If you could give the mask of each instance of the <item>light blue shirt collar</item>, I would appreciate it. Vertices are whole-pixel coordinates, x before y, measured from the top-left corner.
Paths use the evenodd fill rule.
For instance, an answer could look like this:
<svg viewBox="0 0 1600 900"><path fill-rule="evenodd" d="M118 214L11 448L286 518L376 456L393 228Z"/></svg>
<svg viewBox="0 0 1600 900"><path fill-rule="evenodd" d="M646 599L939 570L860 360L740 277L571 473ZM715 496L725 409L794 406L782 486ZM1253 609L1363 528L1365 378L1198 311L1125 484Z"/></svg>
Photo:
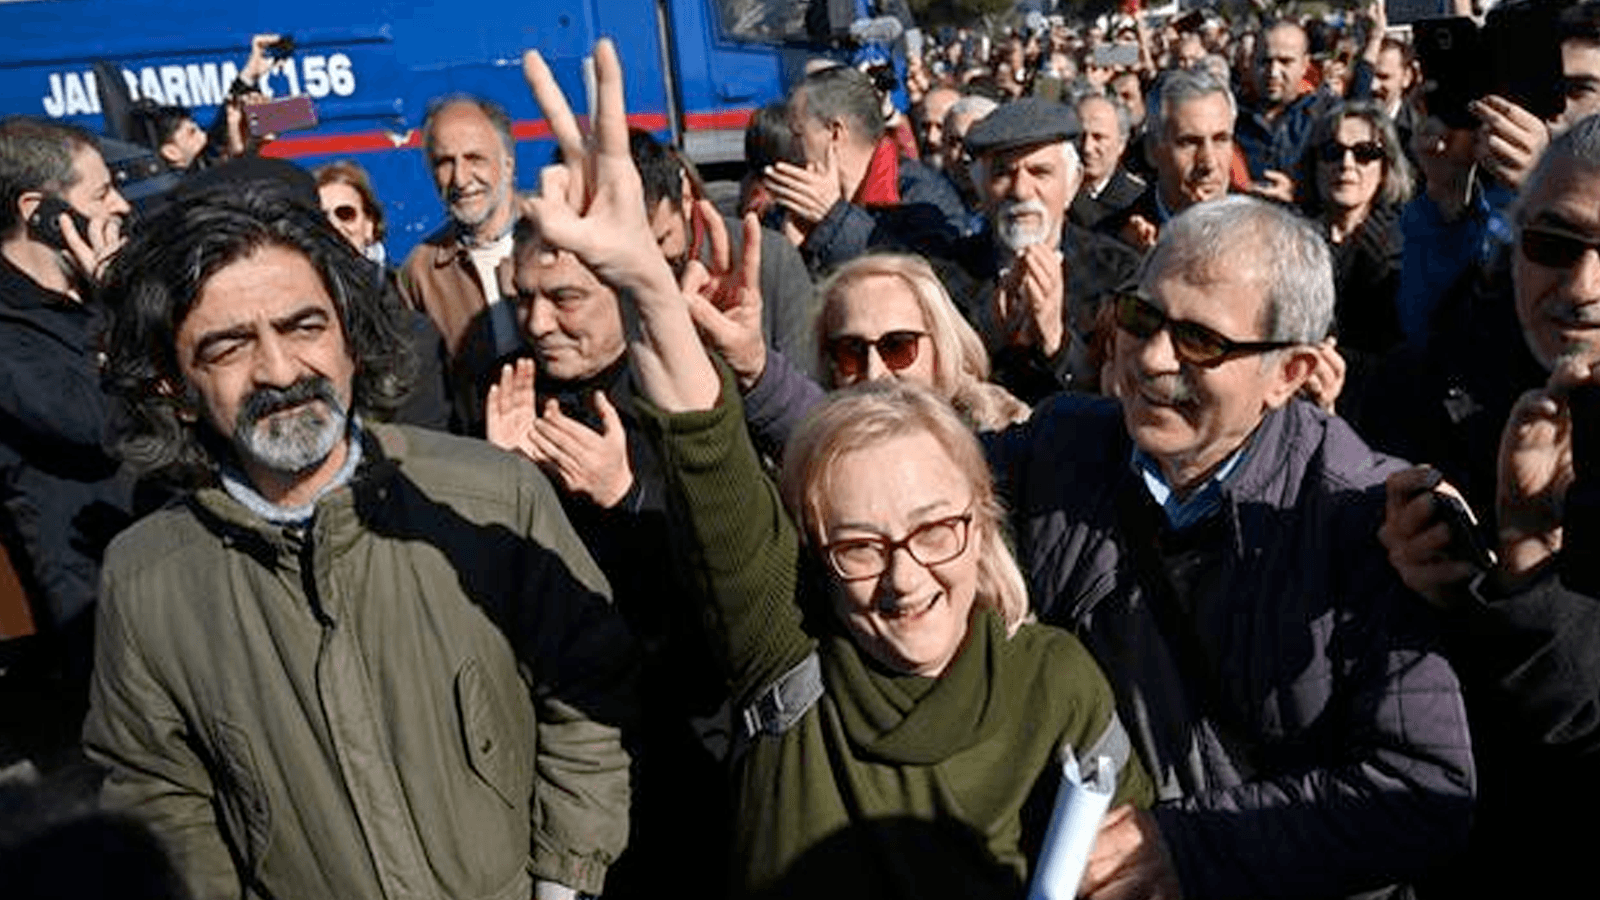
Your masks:
<svg viewBox="0 0 1600 900"><path fill-rule="evenodd" d="M1130 456L1130 466L1140 477L1146 489L1165 514L1169 524L1175 531L1181 531L1207 518L1220 506L1222 486L1230 475L1236 471L1247 454L1249 441L1232 454L1195 490L1186 498L1181 498L1166 480L1157 461L1135 445Z"/></svg>

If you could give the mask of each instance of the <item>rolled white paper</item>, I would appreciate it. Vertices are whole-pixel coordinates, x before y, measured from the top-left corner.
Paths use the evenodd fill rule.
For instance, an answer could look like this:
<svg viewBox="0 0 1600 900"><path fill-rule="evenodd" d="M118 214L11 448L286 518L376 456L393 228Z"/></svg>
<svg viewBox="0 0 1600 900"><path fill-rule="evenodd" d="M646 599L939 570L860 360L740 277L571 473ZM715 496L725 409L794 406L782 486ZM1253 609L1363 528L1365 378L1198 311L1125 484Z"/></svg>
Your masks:
<svg viewBox="0 0 1600 900"><path fill-rule="evenodd" d="M1099 756L1089 761L1082 775L1070 746L1063 753L1061 782L1028 895L1028 900L1073 900L1093 846L1100 823L1108 809L1114 791L1116 770L1109 756Z"/></svg>

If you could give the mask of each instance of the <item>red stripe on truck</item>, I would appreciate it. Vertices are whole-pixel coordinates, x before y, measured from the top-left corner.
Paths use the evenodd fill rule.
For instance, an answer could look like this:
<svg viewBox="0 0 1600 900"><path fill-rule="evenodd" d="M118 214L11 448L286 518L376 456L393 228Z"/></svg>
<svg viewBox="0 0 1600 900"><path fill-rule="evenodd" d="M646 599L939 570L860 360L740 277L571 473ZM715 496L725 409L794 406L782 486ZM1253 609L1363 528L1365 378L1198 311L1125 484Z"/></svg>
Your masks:
<svg viewBox="0 0 1600 900"><path fill-rule="evenodd" d="M262 148L261 156L291 159L312 156L336 156L417 148L421 147L420 132L414 129L403 135L385 131L369 131L346 134L290 136L280 137ZM690 130L744 127L753 111L744 110L692 115L686 116ZM519 141L548 139L552 132L543 119L512 122L512 136ZM628 116L630 126L653 132L664 130L669 126L665 114L642 113ZM586 117L580 117L580 123L586 124Z"/></svg>

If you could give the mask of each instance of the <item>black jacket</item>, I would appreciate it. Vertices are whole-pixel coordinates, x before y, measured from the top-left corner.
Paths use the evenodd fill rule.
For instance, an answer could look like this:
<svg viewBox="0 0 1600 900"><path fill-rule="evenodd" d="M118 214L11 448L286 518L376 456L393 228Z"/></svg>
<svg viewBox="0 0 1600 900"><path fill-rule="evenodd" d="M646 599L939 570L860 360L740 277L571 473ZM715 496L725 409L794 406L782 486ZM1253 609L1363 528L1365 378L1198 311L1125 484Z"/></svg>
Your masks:
<svg viewBox="0 0 1600 900"><path fill-rule="evenodd" d="M1087 190L1087 184L1078 192L1069 209L1069 221L1078 226L1089 229L1095 229L1101 221L1126 209L1138 199L1146 187L1145 181L1129 172L1119 164L1104 188L1097 197L1091 197Z"/></svg>
<svg viewBox="0 0 1600 900"><path fill-rule="evenodd" d="M63 628L90 609L97 593L100 561L107 542L131 521L133 482L108 450L111 401L101 389L95 343L100 324L99 309L45 289L0 257L0 528L34 603L34 615L50 628Z"/></svg>
<svg viewBox="0 0 1600 900"><path fill-rule="evenodd" d="M941 173L917 161L903 158L898 160L898 185L900 204L889 207L861 207L841 198L800 245L801 253L812 273L824 273L877 247L907 250L927 256L943 256L963 231L968 214L953 186Z"/></svg>

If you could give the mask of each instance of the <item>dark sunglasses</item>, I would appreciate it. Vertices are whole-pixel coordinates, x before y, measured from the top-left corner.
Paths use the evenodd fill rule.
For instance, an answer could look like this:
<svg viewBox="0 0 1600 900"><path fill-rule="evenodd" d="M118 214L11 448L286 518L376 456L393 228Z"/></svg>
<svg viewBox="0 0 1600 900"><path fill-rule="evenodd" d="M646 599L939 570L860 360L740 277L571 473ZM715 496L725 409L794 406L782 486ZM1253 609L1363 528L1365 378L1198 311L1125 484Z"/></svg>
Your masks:
<svg viewBox="0 0 1600 900"><path fill-rule="evenodd" d="M1239 356L1278 350L1296 346L1298 342L1261 341L1243 342L1231 340L1202 325L1168 317L1165 312L1135 292L1122 292L1115 299L1115 320L1117 327L1141 340L1147 340L1164 329L1168 330L1176 353L1182 361L1209 369Z"/></svg>
<svg viewBox="0 0 1600 900"><path fill-rule="evenodd" d="M1529 261L1545 267L1566 269L1575 266L1586 251L1592 248L1600 252L1600 243L1592 243L1569 234L1532 227L1524 227L1521 231L1519 243L1523 254Z"/></svg>
<svg viewBox="0 0 1600 900"><path fill-rule="evenodd" d="M875 351L886 367L893 371L903 370L914 364L918 357L921 340L928 335L924 332L908 330L897 330L885 333L875 340L870 340L857 336L841 336L828 339L826 346L828 357L838 376L845 378L854 378L864 373L868 367L867 356L869 349Z"/></svg>
<svg viewBox="0 0 1600 900"><path fill-rule="evenodd" d="M334 207L331 211L332 215L340 221L347 223L354 222L357 218L361 211L355 206L345 204Z"/></svg>
<svg viewBox="0 0 1600 900"><path fill-rule="evenodd" d="M1368 164L1385 159L1385 151L1382 145L1375 141L1363 141L1349 146L1333 141L1323 145L1320 150L1320 158L1325 163L1341 163L1347 152L1352 153L1359 164Z"/></svg>

